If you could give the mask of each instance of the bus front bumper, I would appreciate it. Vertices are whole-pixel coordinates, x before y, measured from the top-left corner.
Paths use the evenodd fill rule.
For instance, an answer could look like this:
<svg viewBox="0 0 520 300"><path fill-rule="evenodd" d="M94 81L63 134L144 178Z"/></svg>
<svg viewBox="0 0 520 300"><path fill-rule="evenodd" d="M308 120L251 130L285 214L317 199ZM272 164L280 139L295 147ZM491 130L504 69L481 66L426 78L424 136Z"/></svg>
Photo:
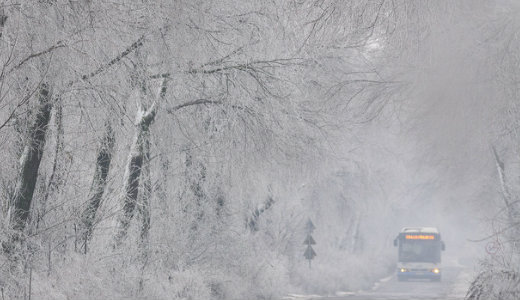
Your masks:
<svg viewBox="0 0 520 300"><path fill-rule="evenodd" d="M401 268L397 270L397 277L399 281L405 281L409 279L428 279L434 281L440 281L441 279L441 273L440 269L436 268L430 269L409 269Z"/></svg>

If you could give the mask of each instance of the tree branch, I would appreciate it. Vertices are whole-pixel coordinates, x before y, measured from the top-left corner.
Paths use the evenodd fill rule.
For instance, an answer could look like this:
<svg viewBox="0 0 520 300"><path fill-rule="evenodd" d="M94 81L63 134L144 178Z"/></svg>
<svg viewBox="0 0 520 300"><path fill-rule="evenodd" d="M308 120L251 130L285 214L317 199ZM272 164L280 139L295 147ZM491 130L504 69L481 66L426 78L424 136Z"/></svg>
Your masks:
<svg viewBox="0 0 520 300"><path fill-rule="evenodd" d="M113 65L117 63L129 54L144 44L144 36L141 36L137 41L132 44L116 57L113 59L108 63L107 64L100 67L96 70L88 74L82 76L83 81L84 80L88 80L93 77L101 73L112 66Z"/></svg>
<svg viewBox="0 0 520 300"><path fill-rule="evenodd" d="M228 65L217 68L212 69L208 69L203 68L209 64L204 64L201 68L188 70L187 73L192 74L211 74L233 69L245 71L257 68L264 68L278 66L287 66L298 65L302 63L304 59L296 58L281 58L283 59L264 60L260 60L248 62L241 64Z"/></svg>
<svg viewBox="0 0 520 300"><path fill-rule="evenodd" d="M45 50L32 54L27 57L20 62L19 64L12 68L10 72L19 68L24 64L30 60L37 57L47 54L59 48L62 48L66 46L63 42L64 41L58 41L56 44L50 47Z"/></svg>
<svg viewBox="0 0 520 300"><path fill-rule="evenodd" d="M198 99L192 101L181 104L178 105L171 108L168 108L167 111L168 113L172 114L176 111L186 107L203 104L222 104L222 101L216 100L202 99Z"/></svg>

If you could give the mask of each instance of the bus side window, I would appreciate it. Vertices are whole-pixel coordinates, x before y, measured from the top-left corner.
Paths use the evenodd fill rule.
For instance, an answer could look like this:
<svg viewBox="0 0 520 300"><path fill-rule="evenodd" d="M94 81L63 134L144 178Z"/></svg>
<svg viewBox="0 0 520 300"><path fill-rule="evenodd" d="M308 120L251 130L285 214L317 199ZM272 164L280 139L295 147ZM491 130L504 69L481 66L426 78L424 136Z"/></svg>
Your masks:
<svg viewBox="0 0 520 300"><path fill-rule="evenodd" d="M442 240L441 242L441 250L444 251L445 251L445 244Z"/></svg>

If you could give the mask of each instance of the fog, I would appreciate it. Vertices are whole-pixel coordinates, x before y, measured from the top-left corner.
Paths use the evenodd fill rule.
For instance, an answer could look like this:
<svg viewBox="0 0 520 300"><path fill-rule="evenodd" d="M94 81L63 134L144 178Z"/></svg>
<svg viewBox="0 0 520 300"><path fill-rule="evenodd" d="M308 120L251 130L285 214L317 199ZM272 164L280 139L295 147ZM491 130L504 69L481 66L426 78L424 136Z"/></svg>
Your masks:
<svg viewBox="0 0 520 300"><path fill-rule="evenodd" d="M408 48L390 64L401 71L396 79L406 82L405 91L388 103L379 118L347 138L343 145L348 160L354 158L365 169L367 181L359 193L355 186L354 201L366 204L361 227L364 232L366 248L379 249L378 255L386 255L395 261L398 252L390 243L403 227L438 227L447 249L444 255L445 266L464 265L464 271L474 276L482 271L480 264L498 258L486 251L486 245L502 238L493 234L505 227L501 184L493 151L494 146L516 166L505 166L515 182L517 158L510 157L512 149L509 138L512 129L503 117L514 113L506 89L517 89L497 80L504 57L500 43L509 38L503 22L518 18L517 14L509 10L517 4L510 2L475 2L458 7L430 22L430 29L424 39ZM319 219L325 226L349 227L348 223L340 222L330 225L334 219L326 216ZM368 268L377 270L381 261L374 258ZM469 276L462 281L468 289L470 283ZM421 290L413 290L416 295L421 296ZM328 195L325 190L316 193ZM508 185L517 185L509 181Z"/></svg>
<svg viewBox="0 0 520 300"><path fill-rule="evenodd" d="M335 299L519 299L519 179L520 4L514 0L432 1L395 0L207 1L6 1L0 4L0 248L0 292L2 299L310 299L328 297ZM437 227L446 248L440 261L400 261L402 228ZM442 251L437 231L412 229L410 240L431 239L432 248L423 248L418 240L415 251Z"/></svg>

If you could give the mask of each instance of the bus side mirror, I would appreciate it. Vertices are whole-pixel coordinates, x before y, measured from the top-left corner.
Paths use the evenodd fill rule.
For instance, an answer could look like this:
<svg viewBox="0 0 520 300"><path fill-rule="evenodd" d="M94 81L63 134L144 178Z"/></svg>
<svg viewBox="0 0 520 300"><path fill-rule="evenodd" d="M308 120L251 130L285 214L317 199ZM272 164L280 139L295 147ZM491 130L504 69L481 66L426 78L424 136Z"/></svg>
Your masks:
<svg viewBox="0 0 520 300"><path fill-rule="evenodd" d="M396 248L398 245L398 240L396 239L394 239L393 243Z"/></svg>
<svg viewBox="0 0 520 300"><path fill-rule="evenodd" d="M445 243L443 242L441 242L441 250L444 251L445 251Z"/></svg>

